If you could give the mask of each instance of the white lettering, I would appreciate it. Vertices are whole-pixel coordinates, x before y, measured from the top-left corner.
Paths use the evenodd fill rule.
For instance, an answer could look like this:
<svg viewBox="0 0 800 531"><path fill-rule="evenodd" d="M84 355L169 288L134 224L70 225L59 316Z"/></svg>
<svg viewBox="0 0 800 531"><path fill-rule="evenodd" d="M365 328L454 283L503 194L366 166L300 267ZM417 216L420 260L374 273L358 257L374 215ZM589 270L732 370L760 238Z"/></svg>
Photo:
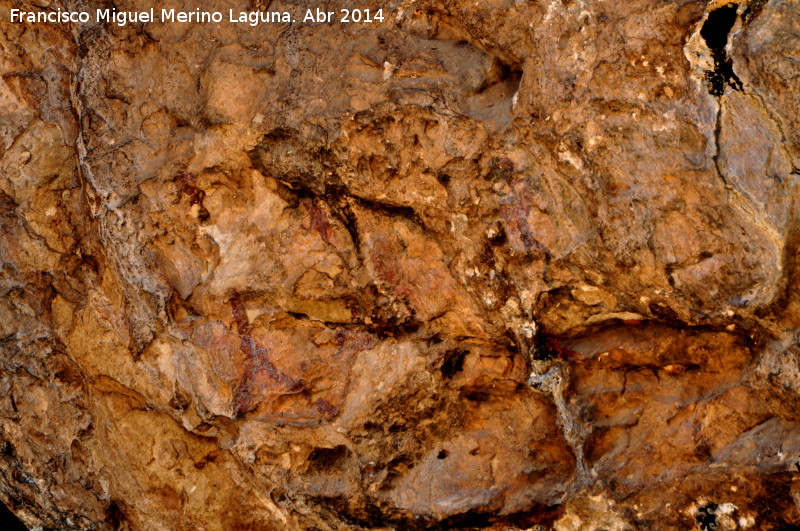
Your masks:
<svg viewBox="0 0 800 531"><path fill-rule="evenodd" d="M96 21L99 23L113 23L121 27L131 23L145 23L154 21L154 10L135 12L118 11L115 9L96 9Z"/></svg>
<svg viewBox="0 0 800 531"><path fill-rule="evenodd" d="M236 13L230 8L228 21L234 23L245 23L254 27L266 23L292 23L290 12L267 11L263 12L259 11L241 12Z"/></svg>
<svg viewBox="0 0 800 531"><path fill-rule="evenodd" d="M314 22L319 23L332 22L335 12L327 12L320 9L316 7L316 12L312 11L311 9L307 9L304 17L303 22Z"/></svg>
<svg viewBox="0 0 800 531"><path fill-rule="evenodd" d="M76 23L80 22L85 23L89 22L89 14L85 12L71 11L62 11L60 8L55 11L24 11L16 8L10 10L10 21L13 23L27 22L28 23Z"/></svg>

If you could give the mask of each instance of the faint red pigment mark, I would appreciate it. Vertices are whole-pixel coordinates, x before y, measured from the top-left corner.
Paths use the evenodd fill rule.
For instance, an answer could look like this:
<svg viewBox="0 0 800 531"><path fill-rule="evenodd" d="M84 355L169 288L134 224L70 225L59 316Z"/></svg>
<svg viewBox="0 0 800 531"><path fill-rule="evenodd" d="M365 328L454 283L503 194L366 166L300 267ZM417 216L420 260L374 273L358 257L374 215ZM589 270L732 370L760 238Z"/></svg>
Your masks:
<svg viewBox="0 0 800 531"><path fill-rule="evenodd" d="M332 417L338 413L338 409L332 404L328 401L322 398L318 398L315 403L318 410L323 414Z"/></svg>
<svg viewBox="0 0 800 531"><path fill-rule="evenodd" d="M246 365L243 377L237 390L234 402L234 408L237 416L247 412L253 407L252 401L256 378L260 373L268 376L285 387L288 391L297 391L301 384L284 373L270 361L267 348L250 336L251 328L244 304L239 294L235 292L230 300L233 318L240 339L241 351L245 355Z"/></svg>
<svg viewBox="0 0 800 531"><path fill-rule="evenodd" d="M413 286L408 281L405 273L402 269L399 262L405 251L403 243L393 239L385 238L375 243L373 248L370 253L370 258L373 264L377 276L389 286L394 296L399 297L412 297L415 291Z"/></svg>
<svg viewBox="0 0 800 531"><path fill-rule="evenodd" d="M205 192L197 187L197 182L195 176L191 173L181 172L176 175L176 180L180 187L180 192L188 197L191 205L202 204L205 194Z"/></svg>
<svg viewBox="0 0 800 531"><path fill-rule="evenodd" d="M235 292L230 300L233 318L241 344L241 351L245 355L246 363L244 374L236 391L233 403L235 415L238 417L254 409L258 379L259 375L265 375L282 386L291 394L301 394L308 402L312 404L311 391L300 379L296 380L279 369L269 358L269 352L267 348L251 336L251 325L243 302L239 293ZM313 402L319 412L326 416L333 416L338 412L337 408L325 400L320 398Z"/></svg>
<svg viewBox="0 0 800 531"><path fill-rule="evenodd" d="M380 278L390 284L394 285L399 278L400 274L393 265L394 251L392 242L387 239L379 239L373 246L370 253L370 258L374 265L375 271Z"/></svg>
<svg viewBox="0 0 800 531"><path fill-rule="evenodd" d="M510 194L500 202L500 215L506 223L510 232L517 233L526 250L536 249L541 252L548 253L546 249L534 236L530 229L527 219L535 203L535 197L527 188L518 186L519 181L511 186L514 193Z"/></svg>
<svg viewBox="0 0 800 531"><path fill-rule="evenodd" d="M250 334L250 326L249 319L246 313L246 310L240 296L237 292L234 292L233 296L230 300L234 322L237 327L237 331L240 336L245 336Z"/></svg>
<svg viewBox="0 0 800 531"><path fill-rule="evenodd" d="M179 185L181 194L188 196L190 205L199 205L200 207L198 214L199 218L204 221L210 217L210 215L203 205L203 201L205 197L205 192L198 188L196 178L192 173L181 172L174 178Z"/></svg>
<svg viewBox="0 0 800 531"><path fill-rule="evenodd" d="M370 349L378 342L373 335L350 331L345 329L339 329L335 335L335 342L338 347L337 352L332 356L335 360L344 354L347 357L355 353Z"/></svg>
<svg viewBox="0 0 800 531"><path fill-rule="evenodd" d="M311 227L319 233L323 240L327 243L331 244L331 227L326 212L322 209L311 199L305 198L302 202L303 205L309 213Z"/></svg>
<svg viewBox="0 0 800 531"><path fill-rule="evenodd" d="M569 360L579 358L581 355L577 352L562 345L556 338L548 337L543 342L544 351L550 353L555 357L557 357L562 360Z"/></svg>

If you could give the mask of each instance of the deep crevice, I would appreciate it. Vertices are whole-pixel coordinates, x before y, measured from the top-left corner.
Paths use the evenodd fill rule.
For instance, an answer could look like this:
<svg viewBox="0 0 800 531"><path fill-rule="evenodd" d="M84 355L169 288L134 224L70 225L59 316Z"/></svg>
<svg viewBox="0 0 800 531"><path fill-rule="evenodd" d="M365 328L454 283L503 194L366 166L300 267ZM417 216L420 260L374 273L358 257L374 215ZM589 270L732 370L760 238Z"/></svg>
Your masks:
<svg viewBox="0 0 800 531"><path fill-rule="evenodd" d="M541 526L551 526L563 513L563 506L538 506L530 510L502 516L476 510L449 517L427 528L441 530L448 529L457 529L466 530L470 529L503 528L510 526L521 528L529 528Z"/></svg>
<svg viewBox="0 0 800 531"><path fill-rule="evenodd" d="M557 505L549 506L534 504L526 510L504 515L500 515L484 509L475 509L440 519L429 516L413 515L388 503L369 498L362 504L356 504L342 497L319 497L312 500L329 510L339 518L348 524L370 529L382 527L412 531L476 530L480 529L519 528L531 528L537 526L550 527L564 512L563 506Z"/></svg>
<svg viewBox="0 0 800 531"><path fill-rule="evenodd" d="M738 16L736 4L731 3L710 12L706 21L701 28L700 35L705 41L712 55L714 62L714 69L706 73L707 79L710 85L710 92L715 96L721 96L724 92L726 85L738 90L742 90L742 84L733 70L733 63L726 50L729 34L736 22Z"/></svg>
<svg viewBox="0 0 800 531"><path fill-rule="evenodd" d="M695 516L695 520L702 531L707 531L717 529L717 519L716 514L718 507L718 505L714 503L709 503L698 510Z"/></svg>
<svg viewBox="0 0 800 531"><path fill-rule="evenodd" d="M115 530L115 531L120 529L127 519L124 510L118 501L112 499L106 509L106 514L107 522L111 529Z"/></svg>
<svg viewBox="0 0 800 531"><path fill-rule="evenodd" d="M2 523L2 527L8 531L25 531L28 529L7 506L2 502L0 502L0 523Z"/></svg>
<svg viewBox="0 0 800 531"><path fill-rule="evenodd" d="M445 352L443 361L440 371L441 369L442 376L446 379L450 379L458 373L462 371L466 357L469 353L469 351L464 349L452 349Z"/></svg>
<svg viewBox="0 0 800 531"><path fill-rule="evenodd" d="M343 469L350 455L350 451L343 445L339 445L333 448L315 448L308 457L309 470L318 472L333 471Z"/></svg>

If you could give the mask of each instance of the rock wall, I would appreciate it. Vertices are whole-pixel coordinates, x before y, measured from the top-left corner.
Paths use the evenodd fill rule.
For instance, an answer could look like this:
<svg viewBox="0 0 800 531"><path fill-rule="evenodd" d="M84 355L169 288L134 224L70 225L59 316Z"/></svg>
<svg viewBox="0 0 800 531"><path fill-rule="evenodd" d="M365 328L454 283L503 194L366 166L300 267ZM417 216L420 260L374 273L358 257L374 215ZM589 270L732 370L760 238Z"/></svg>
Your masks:
<svg viewBox="0 0 800 531"><path fill-rule="evenodd" d="M326 2L323 9L382 9L383 22L233 24L149 23L27 24L10 22L10 10L187 8L178 0L1 0L0 9L0 498L32 529L558 529L793 529L800 525L800 1L548 0ZM205 9L305 13L306 1L214 0Z"/></svg>

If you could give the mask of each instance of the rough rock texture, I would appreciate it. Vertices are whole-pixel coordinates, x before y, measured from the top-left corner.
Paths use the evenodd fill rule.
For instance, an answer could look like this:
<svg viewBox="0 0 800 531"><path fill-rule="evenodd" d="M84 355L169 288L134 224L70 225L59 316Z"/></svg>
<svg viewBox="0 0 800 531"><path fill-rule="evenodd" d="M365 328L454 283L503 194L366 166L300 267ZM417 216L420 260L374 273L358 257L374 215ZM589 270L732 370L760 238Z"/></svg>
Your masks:
<svg viewBox="0 0 800 531"><path fill-rule="evenodd" d="M697 0L547 0L327 2L323 8L382 8L386 20L369 24L72 24L10 24L9 9L114 7L123 10L184 6L180 1L1 0L0 14L0 499L34 529L558 529L791 529L800 523L800 0L703 1ZM217 0L202 3L206 9L304 12L307 2Z"/></svg>

